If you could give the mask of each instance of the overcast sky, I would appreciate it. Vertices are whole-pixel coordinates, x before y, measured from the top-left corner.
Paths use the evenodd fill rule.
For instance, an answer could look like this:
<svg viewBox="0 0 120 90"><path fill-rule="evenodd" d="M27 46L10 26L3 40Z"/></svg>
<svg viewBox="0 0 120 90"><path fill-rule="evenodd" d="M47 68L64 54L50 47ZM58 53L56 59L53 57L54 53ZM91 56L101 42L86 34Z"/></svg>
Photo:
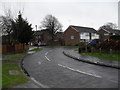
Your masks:
<svg viewBox="0 0 120 90"><path fill-rule="evenodd" d="M32 25L32 26L35 30L35 25L41 26L40 25L40 24L46 15L51 14L56 17L63 26L63 30L64 30L70 25L75 25L87 27L91 27L96 29L97 31L99 27L108 22L116 23L118 26L118 1L120 0L2 0L0 3L0 15L4 15L4 8L9 9L13 10L12 11L13 16L16 17L18 11L21 10L23 11L23 17L28 19L28 20Z"/></svg>

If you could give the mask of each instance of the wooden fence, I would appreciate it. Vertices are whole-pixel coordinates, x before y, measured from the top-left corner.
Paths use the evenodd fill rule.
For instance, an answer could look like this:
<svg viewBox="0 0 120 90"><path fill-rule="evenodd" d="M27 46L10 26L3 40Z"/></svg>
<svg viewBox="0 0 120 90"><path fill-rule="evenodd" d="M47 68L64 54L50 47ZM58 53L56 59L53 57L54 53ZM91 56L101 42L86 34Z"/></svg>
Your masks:
<svg viewBox="0 0 120 90"><path fill-rule="evenodd" d="M24 45L22 44L17 44L14 46L15 52L15 53L20 52L24 50Z"/></svg>
<svg viewBox="0 0 120 90"><path fill-rule="evenodd" d="M28 46L21 44L16 44L13 46L4 45L0 46L0 54L4 54L13 53L18 53L23 51L27 48L23 48Z"/></svg>
<svg viewBox="0 0 120 90"><path fill-rule="evenodd" d="M7 52L7 45L1 45L0 48L0 54L6 54Z"/></svg>

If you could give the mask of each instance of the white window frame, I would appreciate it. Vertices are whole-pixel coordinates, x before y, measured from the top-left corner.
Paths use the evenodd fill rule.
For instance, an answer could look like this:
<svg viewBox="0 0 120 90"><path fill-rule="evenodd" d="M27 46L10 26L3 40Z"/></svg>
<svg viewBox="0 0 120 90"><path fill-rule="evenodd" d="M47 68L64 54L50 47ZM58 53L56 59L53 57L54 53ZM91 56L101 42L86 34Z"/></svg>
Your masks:
<svg viewBox="0 0 120 90"><path fill-rule="evenodd" d="M97 34L93 33L92 34L91 36L95 36Z"/></svg>
<svg viewBox="0 0 120 90"><path fill-rule="evenodd" d="M108 33L104 33L104 36L108 36L110 34Z"/></svg>
<svg viewBox="0 0 120 90"><path fill-rule="evenodd" d="M85 33L85 36L89 36L89 33Z"/></svg>
<svg viewBox="0 0 120 90"><path fill-rule="evenodd" d="M70 37L71 40L75 39L75 38L72 34Z"/></svg>

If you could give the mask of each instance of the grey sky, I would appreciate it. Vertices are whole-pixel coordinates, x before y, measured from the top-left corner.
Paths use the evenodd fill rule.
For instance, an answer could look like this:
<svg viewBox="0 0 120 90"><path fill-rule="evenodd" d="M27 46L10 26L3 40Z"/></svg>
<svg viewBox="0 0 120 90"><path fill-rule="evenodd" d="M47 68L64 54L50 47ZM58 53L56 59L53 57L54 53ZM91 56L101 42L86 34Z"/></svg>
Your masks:
<svg viewBox="0 0 120 90"><path fill-rule="evenodd" d="M88 0L61 0L63 1L55 0L57 1L53 0L33 0L28 1L24 0L25 1L21 0L21 2L15 2L20 0L14 0L14 2L9 2L9 0L4 0L4 2L1 2L0 5L0 14L2 15L4 14L3 10L3 6L6 8L11 8L13 12L13 15L16 16L16 14L20 8L22 10L24 6L24 11L23 16L28 19L29 22L32 23L32 27L34 28L37 23L38 27L40 24L40 23L47 14L51 14L56 17L60 21L63 26L63 30L64 30L70 25L77 25L81 26L92 27L96 29L97 29L104 24L108 22L112 22L117 24L118 26L118 1L120 0L98 0L97 2L94 0L89 0L89 3Z"/></svg>

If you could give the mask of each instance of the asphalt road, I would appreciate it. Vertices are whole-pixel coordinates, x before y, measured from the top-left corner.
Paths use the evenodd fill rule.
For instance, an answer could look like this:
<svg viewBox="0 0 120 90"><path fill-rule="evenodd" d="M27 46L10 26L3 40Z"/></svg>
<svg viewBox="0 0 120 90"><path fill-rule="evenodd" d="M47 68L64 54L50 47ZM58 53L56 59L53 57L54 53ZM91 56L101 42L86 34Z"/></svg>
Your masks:
<svg viewBox="0 0 120 90"><path fill-rule="evenodd" d="M60 47L48 48L49 47L45 48L41 51L35 53L24 58L24 62L23 63L26 70L27 70L30 75L32 80L37 84L44 88L118 88L118 69L116 69L108 67L99 66L86 63L81 62L70 58L66 56L62 53L64 49L65 48Z"/></svg>

